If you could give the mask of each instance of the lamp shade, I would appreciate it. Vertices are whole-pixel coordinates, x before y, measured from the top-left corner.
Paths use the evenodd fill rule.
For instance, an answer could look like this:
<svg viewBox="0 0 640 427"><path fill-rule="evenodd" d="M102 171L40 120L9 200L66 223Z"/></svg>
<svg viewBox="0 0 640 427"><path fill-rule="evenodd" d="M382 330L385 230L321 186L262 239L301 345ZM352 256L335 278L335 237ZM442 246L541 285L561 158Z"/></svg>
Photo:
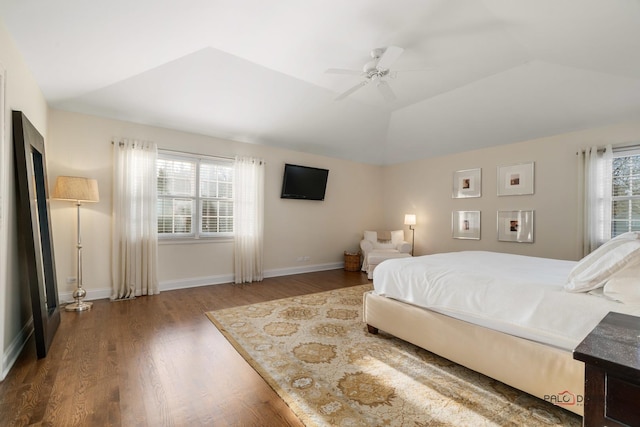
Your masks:
<svg viewBox="0 0 640 427"><path fill-rule="evenodd" d="M81 202L99 202L99 196L97 180L83 177L59 176L56 180L52 197L59 200L65 200Z"/></svg>
<svg viewBox="0 0 640 427"><path fill-rule="evenodd" d="M414 214L405 214L404 224L407 225L416 225L416 215Z"/></svg>

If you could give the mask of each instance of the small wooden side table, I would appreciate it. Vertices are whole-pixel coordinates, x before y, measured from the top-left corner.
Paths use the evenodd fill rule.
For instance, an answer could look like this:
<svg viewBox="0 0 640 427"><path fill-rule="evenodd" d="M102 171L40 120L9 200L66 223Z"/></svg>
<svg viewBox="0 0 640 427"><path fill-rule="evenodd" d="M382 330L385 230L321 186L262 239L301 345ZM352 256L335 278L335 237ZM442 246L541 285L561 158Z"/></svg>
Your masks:
<svg viewBox="0 0 640 427"><path fill-rule="evenodd" d="M596 426L640 426L640 317L610 312L603 319L574 350L573 358L585 362L584 427Z"/></svg>

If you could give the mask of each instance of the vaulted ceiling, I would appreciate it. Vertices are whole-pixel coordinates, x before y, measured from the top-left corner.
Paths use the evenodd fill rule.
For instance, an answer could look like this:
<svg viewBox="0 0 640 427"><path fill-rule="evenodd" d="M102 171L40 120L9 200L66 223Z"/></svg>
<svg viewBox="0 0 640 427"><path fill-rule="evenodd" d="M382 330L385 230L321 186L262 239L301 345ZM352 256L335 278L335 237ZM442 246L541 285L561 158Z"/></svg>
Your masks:
<svg viewBox="0 0 640 427"><path fill-rule="evenodd" d="M0 14L51 107L247 142L274 146L374 164L388 164L520 141L640 118L640 3L636 0L249 0L117 0L103 1L71 0L0 0ZM364 80L362 75L325 73L330 68L360 70L371 60L370 50L394 45L404 50L383 79L396 96L391 102L383 97L375 80L340 101L334 99Z"/></svg>

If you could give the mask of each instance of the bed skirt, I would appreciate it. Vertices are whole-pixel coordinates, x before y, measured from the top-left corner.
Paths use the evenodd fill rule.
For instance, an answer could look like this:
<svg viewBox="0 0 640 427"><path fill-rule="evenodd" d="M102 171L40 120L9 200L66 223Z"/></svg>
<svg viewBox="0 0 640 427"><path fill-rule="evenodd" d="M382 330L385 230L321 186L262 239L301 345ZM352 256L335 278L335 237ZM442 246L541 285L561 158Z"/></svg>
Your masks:
<svg viewBox="0 0 640 427"><path fill-rule="evenodd" d="M571 352L499 332L391 299L379 296L370 291L364 294L364 323L409 342L473 370L481 373L539 398L559 405L572 412L583 415L584 378L584 363L574 360Z"/></svg>

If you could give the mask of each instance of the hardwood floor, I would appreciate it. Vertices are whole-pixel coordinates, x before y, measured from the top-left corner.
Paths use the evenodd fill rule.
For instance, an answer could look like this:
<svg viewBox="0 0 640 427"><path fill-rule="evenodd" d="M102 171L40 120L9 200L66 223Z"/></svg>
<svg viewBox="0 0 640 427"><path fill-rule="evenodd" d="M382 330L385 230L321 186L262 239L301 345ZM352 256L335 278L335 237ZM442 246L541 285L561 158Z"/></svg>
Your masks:
<svg viewBox="0 0 640 427"><path fill-rule="evenodd" d="M0 425L75 426L197 426L298 426L303 425L281 399L232 347L205 315L207 311L367 283L366 274L341 270L320 272L266 279L260 283L241 285L227 284L164 292L159 295L123 302L95 301L91 311L80 313L63 312L61 325L46 359L36 360L33 337L0 387Z"/></svg>

